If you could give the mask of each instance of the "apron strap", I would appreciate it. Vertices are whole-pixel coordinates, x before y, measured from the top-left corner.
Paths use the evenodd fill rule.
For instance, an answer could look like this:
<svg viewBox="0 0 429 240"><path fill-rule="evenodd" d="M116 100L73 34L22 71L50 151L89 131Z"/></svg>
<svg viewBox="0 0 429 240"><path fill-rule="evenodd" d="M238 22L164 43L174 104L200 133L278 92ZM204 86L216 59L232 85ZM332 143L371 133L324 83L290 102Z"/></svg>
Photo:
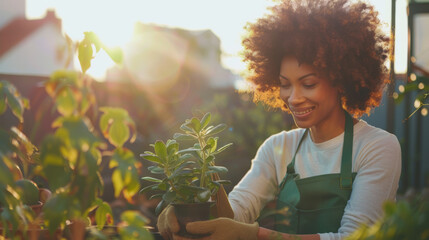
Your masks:
<svg viewBox="0 0 429 240"><path fill-rule="evenodd" d="M352 159L353 137L353 120L349 113L345 111L345 128L343 146L341 166L340 185L341 189L351 189L352 187Z"/></svg>
<svg viewBox="0 0 429 240"><path fill-rule="evenodd" d="M299 150L302 143L309 130L310 129L306 129L300 140L296 150L293 157L292 161L288 164L287 169L287 173L295 173L294 165L295 163L296 155L298 151Z"/></svg>
<svg viewBox="0 0 429 240"><path fill-rule="evenodd" d="M306 129L300 140L296 150L293 157L292 161L288 164L287 169L287 174L286 172L285 176L279 186L279 189L282 189L286 181L288 173L289 174L295 174L295 170L294 167L296 155L300 147L303 140L307 134L309 130L310 129Z"/></svg>

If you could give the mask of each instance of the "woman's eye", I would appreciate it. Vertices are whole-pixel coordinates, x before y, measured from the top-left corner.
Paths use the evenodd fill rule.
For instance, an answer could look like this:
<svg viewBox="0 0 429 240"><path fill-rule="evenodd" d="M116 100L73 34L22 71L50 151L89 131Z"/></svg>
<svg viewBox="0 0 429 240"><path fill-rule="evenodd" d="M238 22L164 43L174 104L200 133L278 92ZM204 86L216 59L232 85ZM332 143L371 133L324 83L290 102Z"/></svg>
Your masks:
<svg viewBox="0 0 429 240"><path fill-rule="evenodd" d="M290 88L290 84L282 84L281 83L280 88L286 89Z"/></svg>
<svg viewBox="0 0 429 240"><path fill-rule="evenodd" d="M312 88L316 86L316 83L312 84L304 84L304 87L307 88Z"/></svg>

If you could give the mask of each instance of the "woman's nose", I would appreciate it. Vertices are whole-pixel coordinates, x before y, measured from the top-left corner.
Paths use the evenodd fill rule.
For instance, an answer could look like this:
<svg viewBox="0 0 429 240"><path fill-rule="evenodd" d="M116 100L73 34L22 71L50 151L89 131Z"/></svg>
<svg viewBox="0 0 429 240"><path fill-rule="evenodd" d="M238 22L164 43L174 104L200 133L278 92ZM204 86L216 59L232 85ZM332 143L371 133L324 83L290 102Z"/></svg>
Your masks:
<svg viewBox="0 0 429 240"><path fill-rule="evenodd" d="M296 88L293 88L290 93L288 100L289 105L296 105L302 102L303 102L304 98L300 90Z"/></svg>

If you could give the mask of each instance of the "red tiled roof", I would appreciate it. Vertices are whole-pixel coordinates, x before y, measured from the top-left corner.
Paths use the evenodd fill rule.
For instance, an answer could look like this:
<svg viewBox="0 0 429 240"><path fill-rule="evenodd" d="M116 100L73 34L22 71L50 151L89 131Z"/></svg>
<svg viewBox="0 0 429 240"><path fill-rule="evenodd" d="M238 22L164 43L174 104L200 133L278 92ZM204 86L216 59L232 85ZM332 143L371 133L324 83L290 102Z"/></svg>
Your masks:
<svg viewBox="0 0 429 240"><path fill-rule="evenodd" d="M57 18L54 11L48 11L44 19L40 19L30 20L23 18L18 18L12 21L0 29L0 57L11 49L16 45L34 32L38 29L45 24L50 23L54 23L61 31L61 19Z"/></svg>

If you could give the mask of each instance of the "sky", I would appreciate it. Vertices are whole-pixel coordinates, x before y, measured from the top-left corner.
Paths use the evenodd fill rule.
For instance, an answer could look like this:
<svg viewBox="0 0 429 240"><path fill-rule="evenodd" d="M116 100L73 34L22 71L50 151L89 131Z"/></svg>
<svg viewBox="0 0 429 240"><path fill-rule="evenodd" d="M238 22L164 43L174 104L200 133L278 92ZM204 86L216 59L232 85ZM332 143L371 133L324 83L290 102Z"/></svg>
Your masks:
<svg viewBox="0 0 429 240"><path fill-rule="evenodd" d="M57 16L62 19L63 31L75 41L81 40L85 31L94 31L106 45L123 47L131 38L135 22L153 23L170 27L178 27L190 30L201 30L210 29L221 39L222 61L223 66L239 74L246 69L239 56L241 49L241 38L244 32L243 27L247 22L253 22L267 12L267 6L273 5L273 1L269 0L26 0L26 14L28 18L40 18L44 16L47 9L55 9ZM406 49L406 35L401 31L406 31L405 0L397 0L397 39L401 42L395 52L398 53L395 68L399 72L405 71L406 58L399 56L407 54L400 49ZM102 77L106 68L113 65L106 55L101 54L94 61L89 73L97 77ZM380 13L380 19L390 25L391 0L369 0ZM386 29L390 28L386 24Z"/></svg>

